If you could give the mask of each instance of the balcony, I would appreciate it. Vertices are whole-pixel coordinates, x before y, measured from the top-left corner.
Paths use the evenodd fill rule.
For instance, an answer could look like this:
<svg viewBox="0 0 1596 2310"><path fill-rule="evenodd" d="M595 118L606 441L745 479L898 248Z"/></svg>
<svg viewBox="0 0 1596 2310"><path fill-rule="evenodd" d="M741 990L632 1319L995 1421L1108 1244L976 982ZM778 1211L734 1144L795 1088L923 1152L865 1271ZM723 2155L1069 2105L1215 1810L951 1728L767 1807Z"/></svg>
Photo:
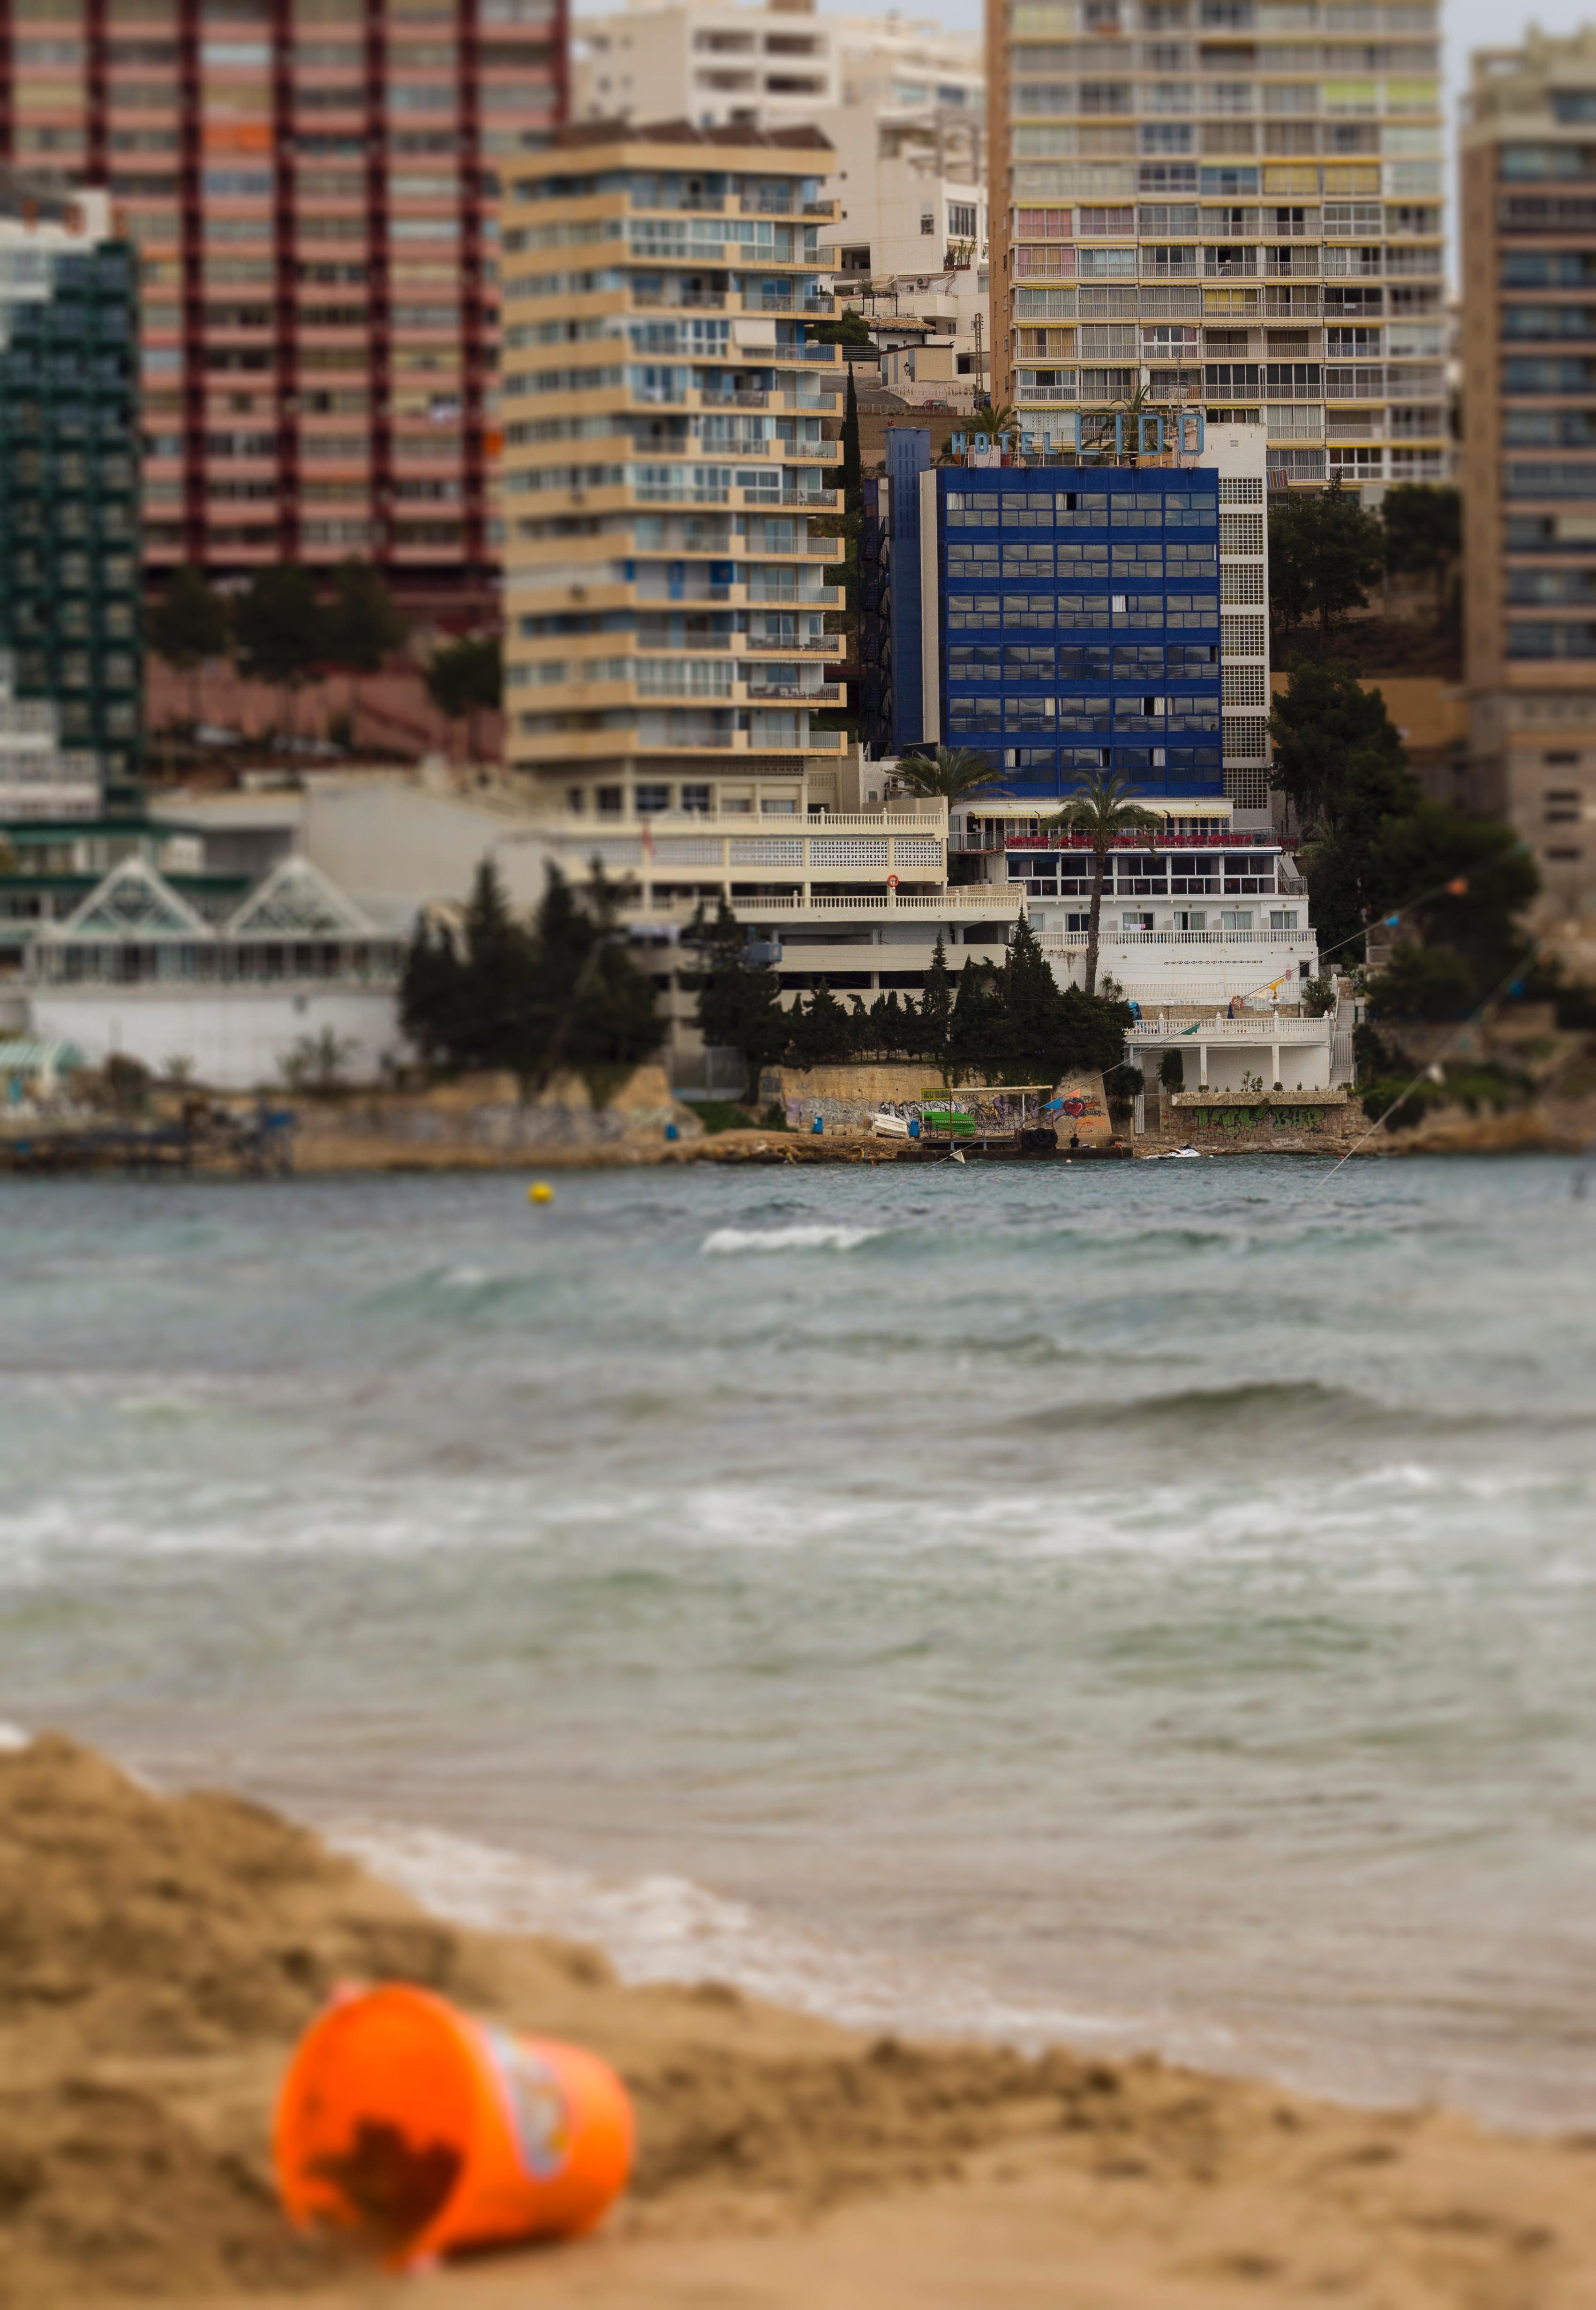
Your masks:
<svg viewBox="0 0 1596 2310"><path fill-rule="evenodd" d="M837 308L835 299L828 294L803 296L793 292L791 284L782 283L781 291L772 294L764 290L742 291L741 309L748 314L774 316L798 315L826 317L832 315ZM828 352L836 350L828 346Z"/></svg>
<svg viewBox="0 0 1596 2310"><path fill-rule="evenodd" d="M652 212L724 214L726 204L724 196L701 194L691 195L684 194L674 199L645 198L634 188L629 198L632 209Z"/></svg>
<svg viewBox="0 0 1596 2310"><path fill-rule="evenodd" d="M691 291L669 294L671 284L656 291L640 290L634 284L631 291L631 308L638 310L725 309L726 295L720 291ZM708 353L701 358L719 358L719 354Z"/></svg>
<svg viewBox="0 0 1596 2310"><path fill-rule="evenodd" d="M1001 892L964 886L949 886L931 896L907 896L889 891L833 900L775 890L768 895L733 894L727 901L738 920L758 923L778 915L785 920L838 923L863 916L878 920L913 918L930 925L941 922L980 920L1011 924L1019 919L1020 901ZM651 903L646 910L651 919L689 920L696 910L697 901L676 900ZM881 968L893 967L883 959L893 951L872 945ZM824 950L817 952L816 968L824 968Z"/></svg>

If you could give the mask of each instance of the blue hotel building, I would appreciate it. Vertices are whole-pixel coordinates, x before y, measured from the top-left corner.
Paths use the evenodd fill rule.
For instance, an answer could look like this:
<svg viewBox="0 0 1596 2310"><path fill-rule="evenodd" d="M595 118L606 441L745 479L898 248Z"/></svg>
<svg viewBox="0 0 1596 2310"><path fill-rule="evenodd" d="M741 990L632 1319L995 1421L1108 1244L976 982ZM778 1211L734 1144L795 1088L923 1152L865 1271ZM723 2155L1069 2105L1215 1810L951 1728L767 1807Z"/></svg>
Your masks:
<svg viewBox="0 0 1596 2310"><path fill-rule="evenodd" d="M888 433L886 487L868 484L863 561L863 702L865 740L881 755L941 742L986 751L1012 803L1057 803L1088 771L1115 769L1151 803L1218 804L1225 795L1221 675L1219 474L1204 467L1069 465L931 467L929 435L911 428Z"/></svg>

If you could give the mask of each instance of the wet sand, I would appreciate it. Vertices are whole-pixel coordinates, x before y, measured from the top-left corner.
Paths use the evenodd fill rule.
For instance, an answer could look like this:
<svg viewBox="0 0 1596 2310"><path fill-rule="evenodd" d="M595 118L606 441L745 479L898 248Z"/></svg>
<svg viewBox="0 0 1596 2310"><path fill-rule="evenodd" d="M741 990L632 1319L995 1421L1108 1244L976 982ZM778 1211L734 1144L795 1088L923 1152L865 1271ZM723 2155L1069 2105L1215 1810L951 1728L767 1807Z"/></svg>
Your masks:
<svg viewBox="0 0 1596 2310"><path fill-rule="evenodd" d="M273 1813L226 1795L154 1796L92 1753L48 1736L0 1759L0 2301L19 2306L321 2302L336 2310L421 2298L442 2310L559 2302L591 2310L969 2305L1118 2310L1332 2302L1392 2310L1579 2310L1596 2302L1596 2137L1512 2140L1441 2113L1357 2111L1145 2060L1113 2064L1058 2049L1033 2062L997 2047L871 2041L717 1988L623 1988L591 1950L446 1926ZM424 2294L287 2231L274 2202L266 2143L272 2099L290 2045L336 1980L410 1977L518 2025L589 2042L617 2063L635 2097L641 2143L633 2191L600 2235L572 2247L502 2254L429 2278Z"/></svg>

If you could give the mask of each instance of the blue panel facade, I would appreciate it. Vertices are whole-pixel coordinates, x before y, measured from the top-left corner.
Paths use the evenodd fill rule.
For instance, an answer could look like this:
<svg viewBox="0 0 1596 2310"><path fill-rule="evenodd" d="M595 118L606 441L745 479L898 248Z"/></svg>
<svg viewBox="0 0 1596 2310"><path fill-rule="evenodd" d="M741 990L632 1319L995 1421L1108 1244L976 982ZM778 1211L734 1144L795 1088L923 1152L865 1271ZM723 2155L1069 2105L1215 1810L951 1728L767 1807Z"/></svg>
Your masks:
<svg viewBox="0 0 1596 2310"><path fill-rule="evenodd" d="M1085 771L1115 769L1151 800L1223 797L1218 475L1208 470L1088 466L941 470L938 474L943 742L988 751L1014 799L1068 795ZM895 551L894 615L903 563Z"/></svg>

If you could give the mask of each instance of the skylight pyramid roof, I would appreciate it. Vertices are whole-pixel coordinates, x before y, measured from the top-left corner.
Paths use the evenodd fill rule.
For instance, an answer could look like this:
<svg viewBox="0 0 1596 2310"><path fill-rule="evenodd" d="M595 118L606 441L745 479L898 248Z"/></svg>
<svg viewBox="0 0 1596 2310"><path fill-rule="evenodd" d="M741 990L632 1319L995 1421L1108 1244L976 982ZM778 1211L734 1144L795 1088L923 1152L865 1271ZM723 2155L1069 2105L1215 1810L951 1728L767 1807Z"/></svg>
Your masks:
<svg viewBox="0 0 1596 2310"><path fill-rule="evenodd" d="M115 866L55 934L68 939L213 939L214 928L144 860L132 855Z"/></svg>
<svg viewBox="0 0 1596 2310"><path fill-rule="evenodd" d="M226 937L370 937L377 934L375 925L320 870L302 856L291 856L281 862L245 899L221 926Z"/></svg>

